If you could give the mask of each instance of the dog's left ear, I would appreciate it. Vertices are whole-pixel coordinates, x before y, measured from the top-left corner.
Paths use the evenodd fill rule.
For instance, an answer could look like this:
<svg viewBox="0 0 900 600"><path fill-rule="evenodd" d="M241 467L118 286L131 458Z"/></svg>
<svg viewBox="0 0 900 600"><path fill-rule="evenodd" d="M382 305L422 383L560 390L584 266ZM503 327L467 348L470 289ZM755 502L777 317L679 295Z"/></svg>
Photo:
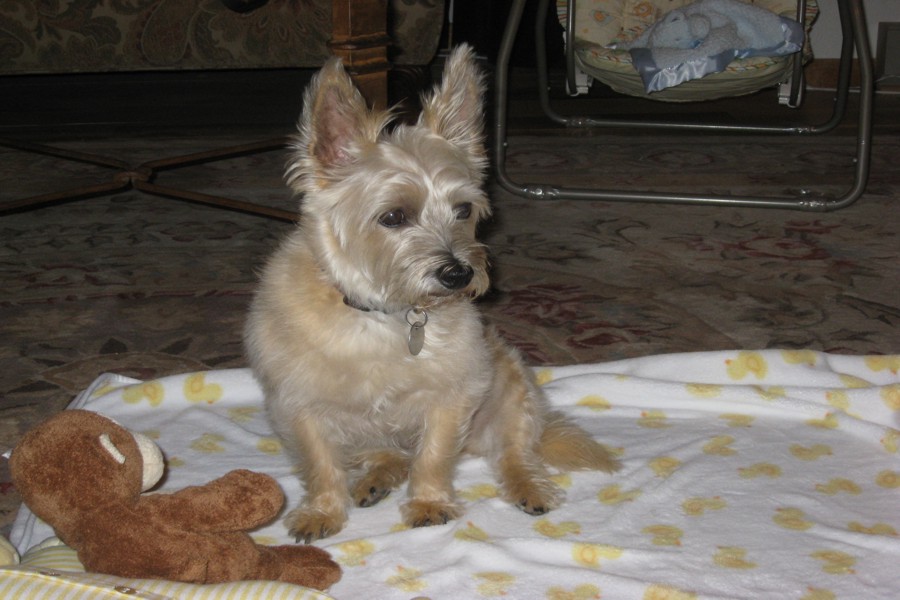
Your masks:
<svg viewBox="0 0 900 600"><path fill-rule="evenodd" d="M486 165L486 152L484 146L484 126L483 99L485 88L483 76L476 63L474 51L470 46L463 44L454 49L448 58L441 85L436 86L431 94L423 98L423 109L419 122L465 151L476 171L482 172Z"/></svg>
<svg viewBox="0 0 900 600"><path fill-rule="evenodd" d="M305 91L303 109L299 124L299 134L294 141L294 158L287 171L287 182L299 192L304 190L304 186L322 187L332 173L355 162L370 147L374 145L391 116L388 111L369 111L362 95L338 59L333 58L326 63L315 76Z"/></svg>

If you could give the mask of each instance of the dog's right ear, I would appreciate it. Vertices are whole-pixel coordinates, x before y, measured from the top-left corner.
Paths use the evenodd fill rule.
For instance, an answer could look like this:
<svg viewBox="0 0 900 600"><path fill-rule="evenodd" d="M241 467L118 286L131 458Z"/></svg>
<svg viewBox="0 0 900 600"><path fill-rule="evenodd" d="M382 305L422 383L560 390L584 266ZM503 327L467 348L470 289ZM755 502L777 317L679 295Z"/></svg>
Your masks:
<svg viewBox="0 0 900 600"><path fill-rule="evenodd" d="M353 163L367 146L375 143L387 119L387 114L379 114L369 110L363 97L343 67L339 59L331 58L313 78L304 95L303 111L299 123L299 134L294 143L294 158L287 171L287 181L296 191L302 191L311 183L320 187L326 186L329 176L335 170ZM312 181L302 181L305 176L311 176Z"/></svg>

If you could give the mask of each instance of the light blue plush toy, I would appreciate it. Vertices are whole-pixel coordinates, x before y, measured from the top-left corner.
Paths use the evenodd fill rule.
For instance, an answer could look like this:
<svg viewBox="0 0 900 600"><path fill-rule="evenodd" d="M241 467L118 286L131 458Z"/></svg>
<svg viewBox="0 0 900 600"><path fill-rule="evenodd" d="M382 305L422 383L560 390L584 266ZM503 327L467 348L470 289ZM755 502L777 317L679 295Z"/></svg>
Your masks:
<svg viewBox="0 0 900 600"><path fill-rule="evenodd" d="M670 11L631 42L615 44L615 48L629 50L635 67L642 79L645 89L649 93L724 70L733 59L754 56L778 56L797 52L802 46L804 33L801 26L795 21L778 15L766 9L737 0L700 0Z"/></svg>
<svg viewBox="0 0 900 600"><path fill-rule="evenodd" d="M708 36L711 28L711 21L706 15L698 14L688 14L685 10L675 9L666 14L662 19L649 29L648 42L648 47L660 47L684 49L691 49L700 46Z"/></svg>
<svg viewBox="0 0 900 600"><path fill-rule="evenodd" d="M703 45L714 31L718 43L729 43L731 48L738 50L760 50L778 47L785 41L781 18L769 10L737 0L699 0L668 13L632 42L621 47L693 49Z"/></svg>

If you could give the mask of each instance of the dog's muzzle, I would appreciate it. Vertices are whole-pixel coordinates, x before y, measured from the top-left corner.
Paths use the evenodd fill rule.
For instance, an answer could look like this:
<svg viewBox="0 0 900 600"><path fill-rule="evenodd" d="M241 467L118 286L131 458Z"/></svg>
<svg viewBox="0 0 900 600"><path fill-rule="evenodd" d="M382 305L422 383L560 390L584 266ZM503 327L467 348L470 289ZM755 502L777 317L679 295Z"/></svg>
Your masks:
<svg viewBox="0 0 900 600"><path fill-rule="evenodd" d="M450 290L458 290L469 284L473 277L474 271L470 266L462 264L455 260L454 262L443 265L436 271L436 276L441 285Z"/></svg>

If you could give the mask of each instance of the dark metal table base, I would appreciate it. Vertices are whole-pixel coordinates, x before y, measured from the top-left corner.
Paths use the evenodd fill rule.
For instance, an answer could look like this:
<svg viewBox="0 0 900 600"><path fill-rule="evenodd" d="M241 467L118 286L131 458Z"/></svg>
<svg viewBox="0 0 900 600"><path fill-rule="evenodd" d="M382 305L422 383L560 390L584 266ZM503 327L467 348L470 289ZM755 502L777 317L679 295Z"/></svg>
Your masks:
<svg viewBox="0 0 900 600"><path fill-rule="evenodd" d="M282 137L202 152L150 161L134 166L120 160L97 154L81 152L45 145L4 138L0 138L0 146L112 169L113 173L108 181L91 185L63 190L0 203L0 213L19 211L106 195L133 189L161 197L206 205L291 222L298 220L296 212L260 205L244 201L161 185L154 182L159 172L241 156L283 149L287 146L288 138Z"/></svg>

